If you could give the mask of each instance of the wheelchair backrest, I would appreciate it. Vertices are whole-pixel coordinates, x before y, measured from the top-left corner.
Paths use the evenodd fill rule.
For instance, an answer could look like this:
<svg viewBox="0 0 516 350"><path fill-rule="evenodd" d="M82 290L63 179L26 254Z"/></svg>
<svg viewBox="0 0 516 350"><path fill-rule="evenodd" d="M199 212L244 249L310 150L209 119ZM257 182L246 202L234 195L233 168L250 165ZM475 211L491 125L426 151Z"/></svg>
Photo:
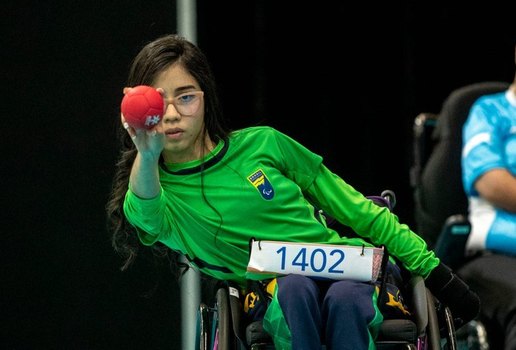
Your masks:
<svg viewBox="0 0 516 350"><path fill-rule="evenodd" d="M461 214L467 217L468 203L462 184L461 163L462 141L462 127L468 115L472 104L481 96L506 90L510 84L503 82L481 82L468 85L454 90L444 102L438 114L426 114L426 119L424 114L417 116L414 131L414 165L412 171L412 186L414 187L415 217L418 232L426 241L430 247L434 246L446 220L452 215Z"/></svg>

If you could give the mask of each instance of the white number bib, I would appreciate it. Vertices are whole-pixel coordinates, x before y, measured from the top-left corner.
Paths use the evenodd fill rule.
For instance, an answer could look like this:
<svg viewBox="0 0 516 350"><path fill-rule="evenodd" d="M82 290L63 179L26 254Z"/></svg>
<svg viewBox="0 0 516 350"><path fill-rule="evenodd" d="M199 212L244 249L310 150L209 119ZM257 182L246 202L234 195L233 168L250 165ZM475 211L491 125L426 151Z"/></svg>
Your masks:
<svg viewBox="0 0 516 350"><path fill-rule="evenodd" d="M350 279L366 282L370 281L375 282L380 272L383 254L383 248L326 244L297 243L270 241L252 241L250 258L247 268L247 272L284 275L289 274L296 274L337 280Z"/></svg>

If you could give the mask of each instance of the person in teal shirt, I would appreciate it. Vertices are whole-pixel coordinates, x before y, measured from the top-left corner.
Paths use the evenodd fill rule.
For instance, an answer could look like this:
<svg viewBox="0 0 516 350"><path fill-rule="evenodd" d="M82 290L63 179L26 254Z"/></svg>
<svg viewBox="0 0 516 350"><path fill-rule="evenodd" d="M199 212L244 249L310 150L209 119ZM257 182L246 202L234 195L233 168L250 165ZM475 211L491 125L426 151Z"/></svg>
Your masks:
<svg viewBox="0 0 516 350"><path fill-rule="evenodd" d="M462 154L461 159L463 187L468 199L468 217L471 224L471 230L466 245L468 261L457 270L462 278L474 287L483 301L479 316L485 325L492 344L496 344L499 349L516 349L516 160L516 72L513 80L506 91L481 96L473 104L462 130ZM516 64L516 45L514 46L514 56Z"/></svg>
<svg viewBox="0 0 516 350"><path fill-rule="evenodd" d="M216 279L232 281L244 288L248 277L249 243L251 239L301 243L382 246L411 273L423 276L429 288L465 322L475 317L479 307L479 300L475 293L431 252L424 241L387 208L379 206L356 190L324 165L323 158L280 131L268 126L257 126L231 131L224 125L213 76L206 57L199 48L178 35L165 35L145 45L137 55L131 66L125 92L137 85L150 85L157 89L164 98L165 112L161 122L150 130L136 129L130 126L121 114L121 151L111 197L106 207L112 226L114 248L127 258L125 268L134 260L139 246L162 246L184 256L203 273ZM323 343L330 349L374 349L374 339L383 317L376 304L377 292L374 283L346 280L324 281L297 274L290 274L276 278L271 300L264 317L264 327L272 337L277 349L319 349ZM320 209L354 231L358 237L345 237L324 223L315 208Z"/></svg>

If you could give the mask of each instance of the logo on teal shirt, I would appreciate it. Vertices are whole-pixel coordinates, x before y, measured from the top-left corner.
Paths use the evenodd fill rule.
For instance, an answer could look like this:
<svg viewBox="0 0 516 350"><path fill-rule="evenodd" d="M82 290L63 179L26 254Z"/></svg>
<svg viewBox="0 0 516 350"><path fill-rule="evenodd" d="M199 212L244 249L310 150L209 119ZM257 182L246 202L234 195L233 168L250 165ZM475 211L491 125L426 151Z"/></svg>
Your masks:
<svg viewBox="0 0 516 350"><path fill-rule="evenodd" d="M272 185L263 171L259 169L249 176L248 175L248 179L251 183L258 191L264 199L269 200L273 198L274 194L274 190L272 187Z"/></svg>

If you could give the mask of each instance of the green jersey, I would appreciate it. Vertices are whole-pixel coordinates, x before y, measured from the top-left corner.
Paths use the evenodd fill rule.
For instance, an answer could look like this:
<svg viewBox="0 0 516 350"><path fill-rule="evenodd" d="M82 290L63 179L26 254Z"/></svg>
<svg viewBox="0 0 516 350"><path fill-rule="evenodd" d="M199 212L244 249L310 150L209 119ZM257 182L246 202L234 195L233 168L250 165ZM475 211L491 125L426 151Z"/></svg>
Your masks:
<svg viewBox="0 0 516 350"><path fill-rule="evenodd" d="M320 157L286 135L270 127L252 127L233 132L227 140L221 141L209 155L202 160L178 164L162 164L160 168L161 192L154 199L141 199L128 189L123 209L129 222L137 228L141 243L151 245L158 241L184 255L198 266L201 271L218 279L235 281L243 285L246 279L246 269L249 257L249 239L317 243L359 245L384 244L390 253L402 261L408 270L426 276L440 262L432 252L427 250L425 242L405 225L399 223L397 217L386 208L379 207L326 168ZM328 227L320 220L314 207L321 209L366 239L341 237L338 232Z"/></svg>

